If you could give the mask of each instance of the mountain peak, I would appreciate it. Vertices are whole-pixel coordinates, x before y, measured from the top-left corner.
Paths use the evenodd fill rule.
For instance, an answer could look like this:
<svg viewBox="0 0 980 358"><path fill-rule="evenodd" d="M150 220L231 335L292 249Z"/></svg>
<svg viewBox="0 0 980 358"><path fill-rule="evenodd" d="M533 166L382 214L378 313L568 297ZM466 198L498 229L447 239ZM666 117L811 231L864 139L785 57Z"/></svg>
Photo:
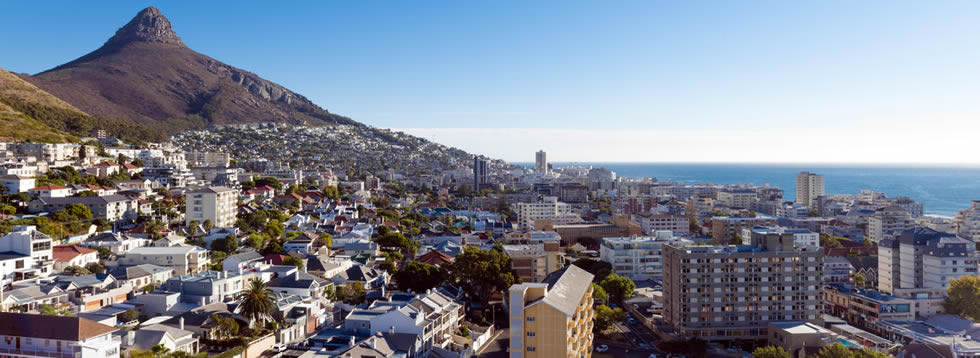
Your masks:
<svg viewBox="0 0 980 358"><path fill-rule="evenodd" d="M156 7L147 7L139 12L131 21L117 31L115 35L106 42L105 46L114 46L121 45L132 42L150 42L170 44L184 46L184 44L177 34L173 30L170 22Z"/></svg>

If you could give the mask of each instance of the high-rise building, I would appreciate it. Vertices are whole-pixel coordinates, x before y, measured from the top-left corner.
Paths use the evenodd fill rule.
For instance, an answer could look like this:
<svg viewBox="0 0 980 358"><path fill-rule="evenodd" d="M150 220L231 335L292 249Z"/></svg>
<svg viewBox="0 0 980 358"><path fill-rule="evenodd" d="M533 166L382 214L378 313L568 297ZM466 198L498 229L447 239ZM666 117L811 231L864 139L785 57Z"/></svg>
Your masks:
<svg viewBox="0 0 980 358"><path fill-rule="evenodd" d="M865 238L875 243L881 242L882 240L895 238L903 232L914 227L914 221L907 211L895 205L878 209L873 215L868 218L868 234Z"/></svg>
<svg viewBox="0 0 980 358"><path fill-rule="evenodd" d="M541 173L548 173L549 169L548 164L546 152L540 149L536 154L535 159L535 171Z"/></svg>
<svg viewBox="0 0 980 358"><path fill-rule="evenodd" d="M474 179L473 188L474 192L479 193L483 185L487 183L488 164L486 159L479 156L474 156L473 169Z"/></svg>
<svg viewBox="0 0 980 358"><path fill-rule="evenodd" d="M629 237L604 237L600 246L600 260L609 263L616 274L627 277L633 280L638 280L658 279L662 278L663 265L662 250L665 245L672 244L678 246L685 246L694 245L694 242L686 239L671 237L652 237L648 236L642 237L633 236Z"/></svg>
<svg viewBox="0 0 980 358"><path fill-rule="evenodd" d="M796 202L805 205L809 208L815 208L818 197L825 195L824 176L804 171L796 175Z"/></svg>
<svg viewBox="0 0 980 358"><path fill-rule="evenodd" d="M510 333L509 358L561 357L591 357L593 336L593 310L592 285L593 275L575 265L571 265L554 273L541 283L524 283L511 286L509 290L509 307Z"/></svg>
<svg viewBox="0 0 980 358"><path fill-rule="evenodd" d="M961 238L954 234L941 232L928 228L918 227L903 231L897 238L884 240L879 243L878 250L879 257L878 262L879 290L889 294L905 296L905 291L923 289L946 289L950 280L968 275L977 275L978 270L975 245L973 241Z"/></svg>
<svg viewBox="0 0 980 358"><path fill-rule="evenodd" d="M580 221L581 217L573 213L573 207L567 203L559 202L557 197L545 197L539 202L532 202L534 203L522 202L517 204L518 223L521 230L530 230L535 228L534 220L551 220L553 224L565 224Z"/></svg>
<svg viewBox="0 0 980 358"><path fill-rule="evenodd" d="M691 246L666 245L663 251L663 284L664 320L677 331L685 336L708 340L765 339L769 322L817 320L823 300L822 293L823 282L822 250L795 249L793 233L770 232L752 232L751 245Z"/></svg>
<svg viewBox="0 0 980 358"><path fill-rule="evenodd" d="M226 187L206 187L189 191L185 193L186 211L185 216L186 224L189 225L193 221L203 224L205 220L210 220L214 227L232 227L236 221L238 190Z"/></svg>

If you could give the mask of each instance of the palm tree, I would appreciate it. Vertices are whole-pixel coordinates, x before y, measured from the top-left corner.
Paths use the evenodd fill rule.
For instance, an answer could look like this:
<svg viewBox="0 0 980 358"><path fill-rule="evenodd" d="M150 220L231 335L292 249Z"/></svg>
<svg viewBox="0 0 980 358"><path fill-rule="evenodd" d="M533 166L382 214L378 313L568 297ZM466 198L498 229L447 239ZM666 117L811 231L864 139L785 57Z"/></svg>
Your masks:
<svg viewBox="0 0 980 358"><path fill-rule="evenodd" d="M239 297L242 301L241 305L241 311L244 316L250 319L251 322L259 321L272 316L275 309L275 305L273 298L274 293L271 289L267 288L265 284L261 279L255 278L248 281L248 287L240 293Z"/></svg>

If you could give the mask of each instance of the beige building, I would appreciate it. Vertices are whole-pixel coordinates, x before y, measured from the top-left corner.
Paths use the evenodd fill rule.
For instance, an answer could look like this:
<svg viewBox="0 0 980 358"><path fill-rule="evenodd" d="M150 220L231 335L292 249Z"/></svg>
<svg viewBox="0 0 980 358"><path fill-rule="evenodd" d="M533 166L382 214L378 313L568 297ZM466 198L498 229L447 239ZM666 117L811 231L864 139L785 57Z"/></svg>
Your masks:
<svg viewBox="0 0 980 358"><path fill-rule="evenodd" d="M915 227L913 219L907 211L897 206L889 206L876 210L875 214L868 218L868 234L865 238L875 243L879 243L883 240L896 238L904 231Z"/></svg>
<svg viewBox="0 0 980 358"><path fill-rule="evenodd" d="M732 208L747 209L752 208L754 203L759 200L756 191L749 189L730 189L728 190L718 190L717 197L718 202Z"/></svg>
<svg viewBox="0 0 980 358"><path fill-rule="evenodd" d="M547 244L507 245L503 246L504 253L510 257L512 261L512 267L517 273L523 282L541 282L547 275L564 267L564 256L557 242Z"/></svg>
<svg viewBox="0 0 980 358"><path fill-rule="evenodd" d="M659 214L644 213L642 214L636 214L632 215L632 220L640 225L644 235L651 235L658 231L671 231L672 233L685 234L689 233L690 223L689 219L685 216L681 215Z"/></svg>
<svg viewBox="0 0 980 358"><path fill-rule="evenodd" d="M201 224L206 220L210 220L214 227L230 227L234 225L236 219L237 205L237 190L232 188L224 187L207 187L189 191L185 195L186 206L185 219L187 226L194 220Z"/></svg>
<svg viewBox="0 0 980 358"><path fill-rule="evenodd" d="M803 171L796 175L796 202L804 205L810 208L815 208L817 198L826 194L825 193L824 176Z"/></svg>
<svg viewBox="0 0 980 358"><path fill-rule="evenodd" d="M593 275L574 265L570 265L560 273L556 273L543 283L525 283L511 286L509 290L510 358L564 357L587 358L591 357L593 336L593 309L592 286Z"/></svg>
<svg viewBox="0 0 980 358"><path fill-rule="evenodd" d="M792 233L753 233L751 245L705 246L686 246L666 245L663 251L664 270L663 277L664 319L676 331L687 337L695 337L705 340L764 339L768 336L768 323L775 321L796 321L816 319L823 301L822 292L823 283L822 250L794 249Z"/></svg>

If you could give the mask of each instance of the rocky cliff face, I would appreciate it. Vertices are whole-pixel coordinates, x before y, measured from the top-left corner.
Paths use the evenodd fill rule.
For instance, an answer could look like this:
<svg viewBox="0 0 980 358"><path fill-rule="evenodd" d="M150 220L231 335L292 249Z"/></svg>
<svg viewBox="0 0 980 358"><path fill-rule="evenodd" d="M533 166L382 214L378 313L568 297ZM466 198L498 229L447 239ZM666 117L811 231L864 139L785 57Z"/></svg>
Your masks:
<svg viewBox="0 0 980 358"><path fill-rule="evenodd" d="M104 46L109 47L114 47L121 46L133 41L152 42L184 46L183 42L172 28L171 24L167 18L163 16L157 8L153 7L149 7L139 12L131 21L117 31L115 35L106 42Z"/></svg>
<svg viewBox="0 0 980 358"><path fill-rule="evenodd" d="M250 72L235 67L196 52L187 47L174 30L170 22L158 9L151 7L141 11L100 48L73 61L24 79L92 115L123 119L171 133L190 128L202 128L217 124L268 122L314 125L337 123L355 125L361 125L345 117L333 114L313 103L305 97Z"/></svg>

